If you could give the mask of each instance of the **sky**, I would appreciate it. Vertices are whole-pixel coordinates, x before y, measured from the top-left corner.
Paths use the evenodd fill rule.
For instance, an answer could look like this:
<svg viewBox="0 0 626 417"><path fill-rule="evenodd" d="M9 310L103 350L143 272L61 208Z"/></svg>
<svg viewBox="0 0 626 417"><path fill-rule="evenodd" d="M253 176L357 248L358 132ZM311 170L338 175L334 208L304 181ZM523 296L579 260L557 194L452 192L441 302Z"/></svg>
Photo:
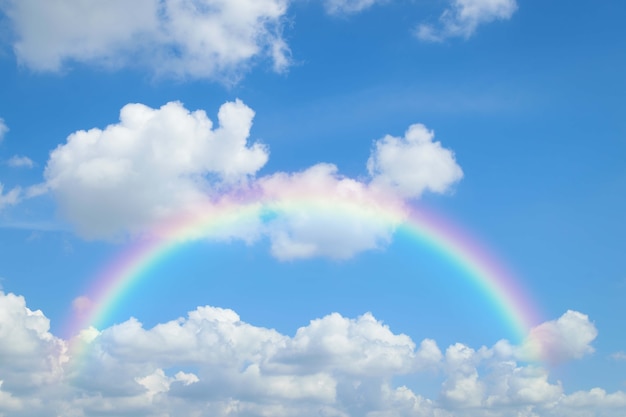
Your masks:
<svg viewBox="0 0 626 417"><path fill-rule="evenodd" d="M623 1L537 0L117 0L0 0L0 416L90 417L95 416L224 416L623 417L626 412L626 116L626 5Z"/></svg>

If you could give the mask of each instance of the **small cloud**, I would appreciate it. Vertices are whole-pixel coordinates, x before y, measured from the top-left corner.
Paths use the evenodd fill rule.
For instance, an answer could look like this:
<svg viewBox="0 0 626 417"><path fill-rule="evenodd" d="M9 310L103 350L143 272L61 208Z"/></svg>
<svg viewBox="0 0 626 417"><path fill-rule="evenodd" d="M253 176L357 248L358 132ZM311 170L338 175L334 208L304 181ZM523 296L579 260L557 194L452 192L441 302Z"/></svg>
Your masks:
<svg viewBox="0 0 626 417"><path fill-rule="evenodd" d="M619 361L626 361L626 352L622 351L621 351L613 353L610 357L614 360Z"/></svg>
<svg viewBox="0 0 626 417"><path fill-rule="evenodd" d="M14 156L10 158L7 162L8 165L13 168L31 168L34 166L34 162L29 158L25 156L21 156L15 155Z"/></svg>
<svg viewBox="0 0 626 417"><path fill-rule="evenodd" d="M375 142L373 151L367 163L367 168L372 178L372 186L392 192L405 198L418 198L426 190L438 193L444 193L449 190L451 186L463 177L463 171L457 163L453 152L443 147L440 142L434 140L434 132L428 129L422 124L413 124L407 130L404 137L396 137L388 135Z"/></svg>
<svg viewBox="0 0 626 417"><path fill-rule="evenodd" d="M72 308L75 314L81 317L87 314L91 309L93 305L93 301L88 297L84 295L82 295L75 298L72 302Z"/></svg>
<svg viewBox="0 0 626 417"><path fill-rule="evenodd" d="M13 187L9 192L4 193L4 187L2 183L0 183L0 210L7 206L15 205L21 201L22 193L22 189L19 187Z"/></svg>
<svg viewBox="0 0 626 417"><path fill-rule="evenodd" d="M573 310L569 310L558 319L542 323L531 330L529 338L522 348L521 354L522 358L527 353L539 350L539 354L544 358L554 363L558 363L566 361L570 359L581 359L584 355L593 353L594 349L591 344L597 336L598 332L593 322L590 321L588 316L582 313Z"/></svg>
<svg viewBox="0 0 626 417"><path fill-rule="evenodd" d="M421 40L427 42L441 42L448 38L455 37L462 37L466 39L472 36L479 26L483 24L490 23L497 20L509 20L517 8L516 0L451 0L451 5L441 14L438 25L424 24L419 25L415 32L416 36Z"/></svg>
<svg viewBox="0 0 626 417"><path fill-rule="evenodd" d="M357 13L369 8L378 3L383 3L388 0L325 0L324 5L326 12L331 15L339 15L352 14Z"/></svg>
<svg viewBox="0 0 626 417"><path fill-rule="evenodd" d="M4 121L4 119L0 118L0 142L3 140L4 136L9 130Z"/></svg>

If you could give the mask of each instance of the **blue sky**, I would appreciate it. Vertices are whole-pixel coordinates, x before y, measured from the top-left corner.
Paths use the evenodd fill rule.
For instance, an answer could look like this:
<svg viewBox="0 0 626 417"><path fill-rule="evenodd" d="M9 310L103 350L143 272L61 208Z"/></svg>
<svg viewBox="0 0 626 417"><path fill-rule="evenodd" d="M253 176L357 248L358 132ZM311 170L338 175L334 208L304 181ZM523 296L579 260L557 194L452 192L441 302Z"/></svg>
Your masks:
<svg viewBox="0 0 626 417"><path fill-rule="evenodd" d="M445 0L258 0L158 0L94 2L88 8L79 0L2 0L0 12L0 356L0 416L270 416L623 416L626 405L626 306L626 221L626 79L625 6L621 1ZM82 358L72 351L64 326L76 314L98 272L160 225L199 204L216 204L223 198L250 189L284 198L304 186L333 197L347 186L366 201L426 208L462 227L511 269L542 311L543 324L536 323L556 357L552 364L525 361L523 345L465 273L442 254L393 225L339 213L292 212L264 222L245 224L183 243L129 291L102 328L81 334L90 347Z"/></svg>

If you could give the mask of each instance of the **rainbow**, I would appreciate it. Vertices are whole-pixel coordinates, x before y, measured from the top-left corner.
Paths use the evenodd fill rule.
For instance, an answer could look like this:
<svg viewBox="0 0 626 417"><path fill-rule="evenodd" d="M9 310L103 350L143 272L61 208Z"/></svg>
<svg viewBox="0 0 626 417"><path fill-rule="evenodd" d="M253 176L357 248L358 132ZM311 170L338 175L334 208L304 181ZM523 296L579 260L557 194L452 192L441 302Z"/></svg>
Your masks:
<svg viewBox="0 0 626 417"><path fill-rule="evenodd" d="M215 236L222 236L235 225L247 223L262 227L269 221L263 219L306 213L347 215L368 222L377 222L388 229L390 235L399 228L407 231L414 237L445 256L448 261L454 263L484 296L486 303L491 305L521 342L527 337L531 328L542 321L537 308L518 280L480 244L473 238L449 221L429 212L412 208L392 200L378 197L366 198L344 193L334 195L290 192L287 196L266 195L243 199L225 199L221 202L201 205L164 223L125 251L95 277L86 295L91 301L91 307L82 315L73 314L66 328L68 334L75 335L90 327L98 328L117 308L122 298L136 284L149 276L148 270L183 242Z"/></svg>

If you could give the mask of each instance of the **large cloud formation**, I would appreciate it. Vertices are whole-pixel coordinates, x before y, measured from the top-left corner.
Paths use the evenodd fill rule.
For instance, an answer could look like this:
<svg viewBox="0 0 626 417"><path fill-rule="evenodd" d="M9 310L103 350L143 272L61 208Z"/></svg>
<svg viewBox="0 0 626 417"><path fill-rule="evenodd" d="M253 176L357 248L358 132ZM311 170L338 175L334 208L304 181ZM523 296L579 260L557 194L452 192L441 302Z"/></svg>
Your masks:
<svg viewBox="0 0 626 417"><path fill-rule="evenodd" d="M394 333L389 327L369 313L353 319L335 313L313 320L291 336L244 322L234 311L211 306L199 307L185 317L146 328L134 318L101 331L92 329L83 333L70 343L51 334L48 320L42 312L29 310L23 297L0 292L0 415L23 417L116 415L121 416L321 416L413 416L436 417L448 416L475 417L487 415L498 417L521 416L596 416L619 417L626 406L626 392L608 393L599 387L566 395L560 383L551 381L547 370L537 365L517 362L514 348L504 349L505 340L490 348L484 346L477 349L457 342L443 351L430 338L416 343L407 335ZM577 331L596 330L584 314L569 312L552 323L566 323L551 341L566 345ZM411 384L403 385L396 380L403 376L439 387L439 393L432 398L420 395ZM579 351L589 352L591 339Z"/></svg>
<svg viewBox="0 0 626 417"><path fill-rule="evenodd" d="M270 59L275 70L281 71L288 67L290 52L282 36L283 19L288 5L288 0L138 0L130 2L123 0L97 1L88 4L80 0L7 0L0 4L12 23L15 34L14 51L19 61L32 69L42 71L60 71L69 62L93 63L114 68L138 63L158 75L168 75L178 77L236 79L257 57Z"/></svg>
<svg viewBox="0 0 626 417"><path fill-rule="evenodd" d="M189 111L181 103L171 102L156 110L141 104L128 104L120 111L120 121L105 128L74 132L52 152L45 170L45 185L53 194L65 218L85 237L107 239L146 233L166 220L201 205L215 205L236 195L252 195L258 201L271 201L278 209L274 218L263 223L260 211L256 219L244 224L232 224L232 230L221 229L221 237L238 238L251 242L264 235L270 239L272 253L279 259L307 258L317 256L346 259L361 251L381 247L389 242L397 222L374 214L368 216L366 211L388 206L401 213L405 198L416 198L426 191L444 193L463 176L452 152L434 140L434 133L421 125L412 125L403 138L387 136L375 142L368 164L370 178L354 179L342 176L333 164L321 163L296 173L279 172L261 177L255 176L269 158L269 147L249 140L254 112L239 100L223 104L218 113L218 122L215 126L204 111ZM341 209L340 200L348 200L362 208L360 217ZM321 204L287 208L288 203L301 197L310 197Z"/></svg>

